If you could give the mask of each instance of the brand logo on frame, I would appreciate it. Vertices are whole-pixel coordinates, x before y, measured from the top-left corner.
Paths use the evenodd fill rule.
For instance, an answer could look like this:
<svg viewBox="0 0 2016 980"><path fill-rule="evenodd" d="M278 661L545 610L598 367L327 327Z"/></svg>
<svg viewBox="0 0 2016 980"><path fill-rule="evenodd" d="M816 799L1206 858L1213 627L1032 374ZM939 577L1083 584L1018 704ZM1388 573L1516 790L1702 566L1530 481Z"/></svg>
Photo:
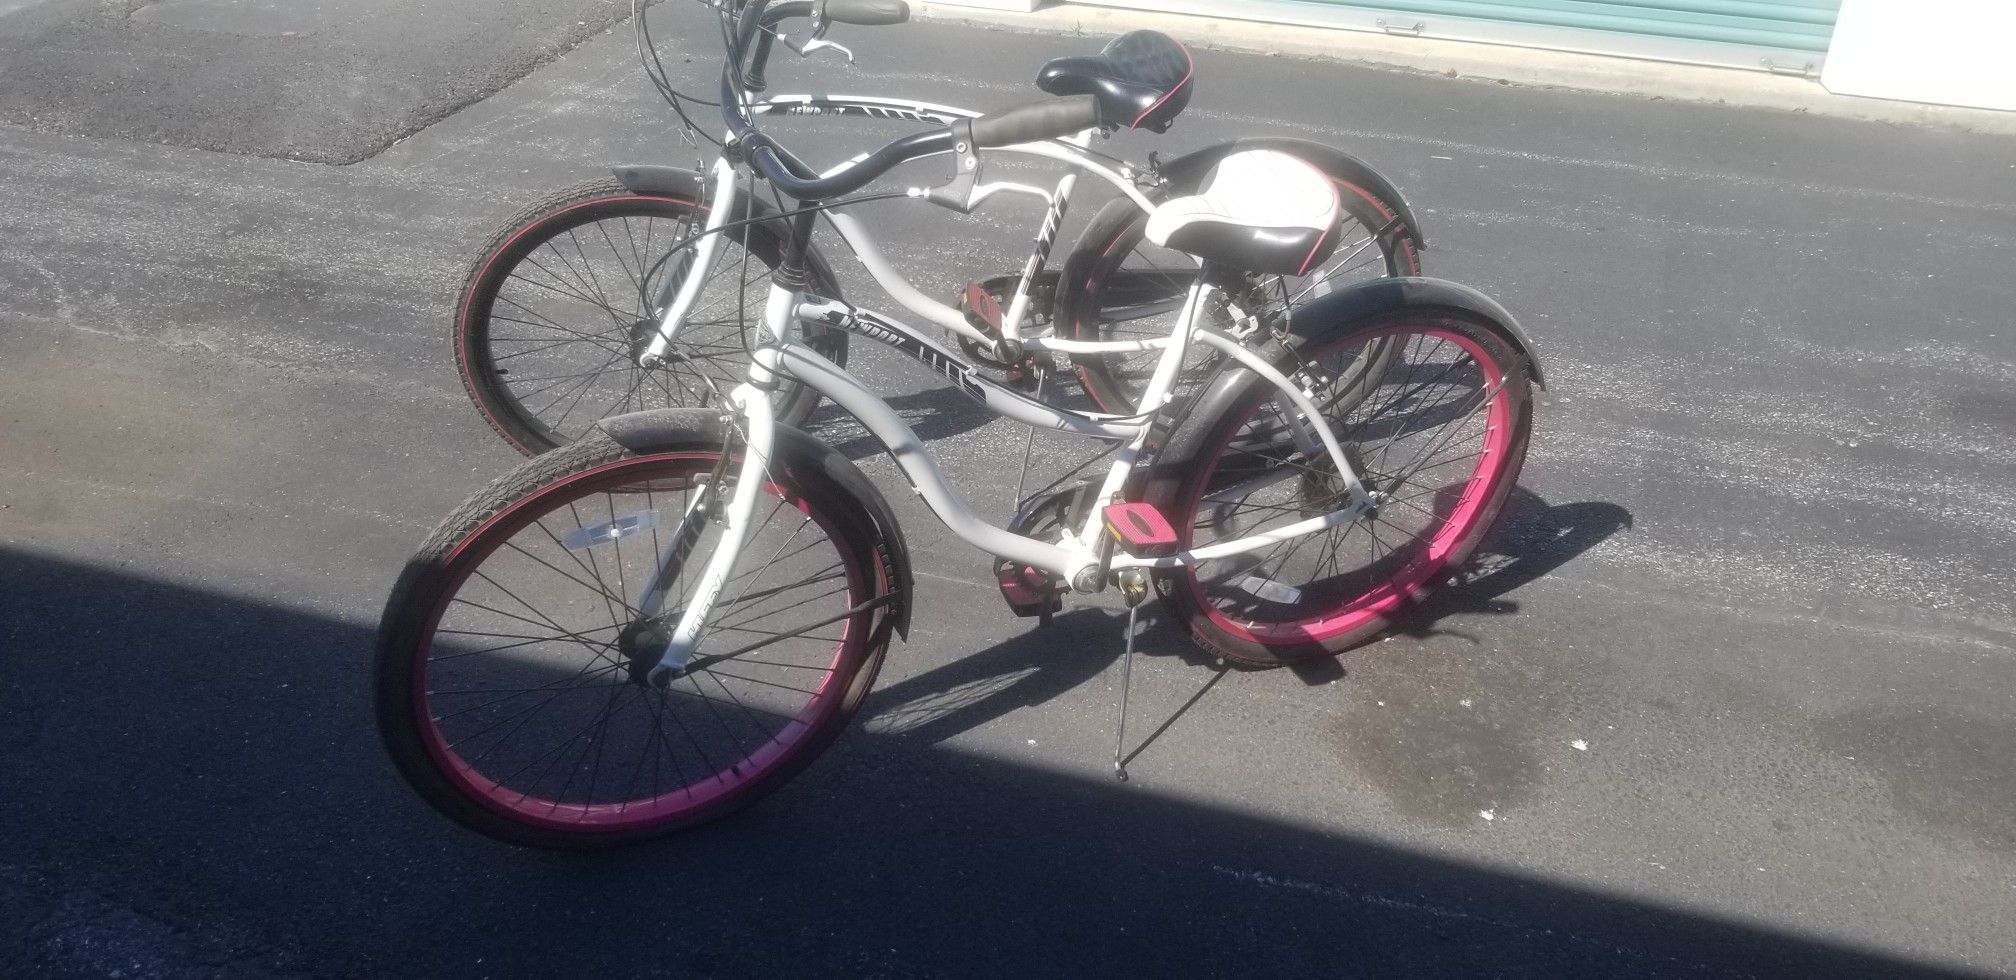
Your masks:
<svg viewBox="0 0 2016 980"><path fill-rule="evenodd" d="M929 122L940 120L939 116L922 110L898 107L839 103L772 103L778 110L789 115L810 116L862 115L878 118Z"/></svg>
<svg viewBox="0 0 2016 980"><path fill-rule="evenodd" d="M910 335L857 311L851 312L837 308L827 310L820 318L825 322L892 346L937 371L958 385L972 397L985 401L988 396L970 366Z"/></svg>

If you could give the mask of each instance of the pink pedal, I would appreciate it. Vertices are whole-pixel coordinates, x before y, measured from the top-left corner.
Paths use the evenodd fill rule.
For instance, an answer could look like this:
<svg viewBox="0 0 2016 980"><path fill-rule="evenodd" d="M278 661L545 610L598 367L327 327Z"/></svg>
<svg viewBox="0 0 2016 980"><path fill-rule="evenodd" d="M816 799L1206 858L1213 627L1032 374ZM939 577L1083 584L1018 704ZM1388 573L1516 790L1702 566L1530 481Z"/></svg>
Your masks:
<svg viewBox="0 0 2016 980"><path fill-rule="evenodd" d="M1004 312L998 300L983 285L976 283L969 283L964 294L964 308L971 316L975 316L982 322L975 325L996 333L1000 331L1004 318Z"/></svg>
<svg viewBox="0 0 2016 980"><path fill-rule="evenodd" d="M1018 566L1002 561L996 565L997 583L1012 613L1020 617L1038 616L1046 618L1062 606L1061 596L1055 584L1048 575L1028 566Z"/></svg>
<svg viewBox="0 0 2016 980"><path fill-rule="evenodd" d="M1165 557L1176 553L1179 547L1175 530L1153 505L1137 502L1108 505L1104 510L1103 519L1107 530L1116 540L1125 552L1137 558Z"/></svg>

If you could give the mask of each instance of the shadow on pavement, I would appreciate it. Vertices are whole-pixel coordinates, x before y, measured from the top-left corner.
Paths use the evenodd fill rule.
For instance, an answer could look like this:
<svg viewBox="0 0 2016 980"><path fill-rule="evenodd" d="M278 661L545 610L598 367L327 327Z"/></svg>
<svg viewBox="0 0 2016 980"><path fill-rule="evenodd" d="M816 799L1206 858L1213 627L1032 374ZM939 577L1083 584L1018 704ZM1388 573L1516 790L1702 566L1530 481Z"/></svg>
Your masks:
<svg viewBox="0 0 2016 980"><path fill-rule="evenodd" d="M1036 628L919 676L878 688L865 709L881 733L934 744L1020 709L1042 704L1100 675L1120 657L1120 619L1116 611L1084 607L1055 617L1050 625ZM1631 524L1631 514L1619 505L1597 502L1552 505L1520 486L1514 490L1501 523L1474 558L1460 582L1436 594L1399 625L1401 634L1419 637L1454 631L1436 625L1446 618L1477 613L1515 614L1519 606L1501 596L1563 566ZM1129 731L1146 734L1129 740L1128 761L1138 756L1202 699L1234 667L1199 650L1181 626L1161 613L1159 604L1146 605L1137 646L1145 655L1173 655L1200 669L1199 686L1171 715L1141 718ZM1291 665L1287 668L1309 686L1323 685L1346 675L1340 657L1326 657Z"/></svg>
<svg viewBox="0 0 2016 980"><path fill-rule="evenodd" d="M1449 631L1438 629L1437 622L1458 614L1516 614L1519 603L1501 597L1559 568L1632 525L1632 514L1622 506L1604 501L1551 505L1524 486L1515 487L1497 526L1490 533L1457 582L1438 592L1422 604L1399 630L1409 636L1426 636Z"/></svg>
<svg viewBox="0 0 2016 980"><path fill-rule="evenodd" d="M858 729L778 796L732 820L657 844L587 856L518 851L471 836L436 817L398 782L376 743L368 702L370 627L31 554L0 550L0 829L0 976L146 975L766 975L805 969L828 975L1058 975L1947 976L1923 964L1160 796L1148 789L1062 775L936 746L938 739L1081 684L1111 658L1069 641L1072 630L1111 632L1101 615L1060 617L1061 635L1005 644L877 695L884 733Z"/></svg>

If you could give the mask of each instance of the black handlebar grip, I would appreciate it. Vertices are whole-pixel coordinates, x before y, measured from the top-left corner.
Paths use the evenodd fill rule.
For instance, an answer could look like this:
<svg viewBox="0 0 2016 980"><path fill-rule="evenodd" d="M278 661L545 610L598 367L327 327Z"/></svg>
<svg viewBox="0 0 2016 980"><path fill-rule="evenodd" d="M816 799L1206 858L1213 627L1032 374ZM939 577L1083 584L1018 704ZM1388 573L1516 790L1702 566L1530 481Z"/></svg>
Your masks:
<svg viewBox="0 0 2016 980"><path fill-rule="evenodd" d="M971 131L978 147L998 147L1071 135L1098 124L1100 117L1097 99L1091 95L1078 95L1024 106L972 120Z"/></svg>
<svg viewBox="0 0 2016 980"><path fill-rule="evenodd" d="M813 0L791 0L787 2L773 4L765 9L760 21L761 27L755 32L753 53L743 76L745 87L751 92L761 92L767 87L766 74L768 60L771 54L776 25L787 19L808 16L813 12Z"/></svg>
<svg viewBox="0 0 2016 980"><path fill-rule="evenodd" d="M908 20L909 8L905 0L821 0L817 14L819 19L859 26L882 26L902 23Z"/></svg>
<svg viewBox="0 0 2016 980"><path fill-rule="evenodd" d="M751 92L762 92L767 86L766 74L767 62L771 52L773 34L768 31L760 31L756 39L754 51L750 66L745 72L743 78L745 87Z"/></svg>

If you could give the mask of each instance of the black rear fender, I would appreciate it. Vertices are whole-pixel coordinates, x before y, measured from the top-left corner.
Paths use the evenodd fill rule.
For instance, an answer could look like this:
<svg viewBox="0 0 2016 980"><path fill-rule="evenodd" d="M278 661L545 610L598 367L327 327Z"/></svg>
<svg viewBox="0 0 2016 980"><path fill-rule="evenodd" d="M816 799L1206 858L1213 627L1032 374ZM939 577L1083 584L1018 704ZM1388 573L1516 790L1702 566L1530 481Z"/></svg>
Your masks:
<svg viewBox="0 0 2016 980"><path fill-rule="evenodd" d="M1292 312L1285 344L1291 348L1317 343L1338 329L1407 310L1427 313L1451 309L1482 320L1512 346L1526 363L1532 384L1545 388L1541 367L1533 346L1510 313L1492 299L1475 289L1445 280L1422 277L1391 277L1353 285L1316 300ZM1185 417L1211 419L1231 411L1252 379L1252 373L1238 368L1221 371L1208 388L1191 403ZM1183 464L1179 454L1158 461L1162 466Z"/></svg>
<svg viewBox="0 0 2016 980"><path fill-rule="evenodd" d="M1405 309L1429 310L1440 308L1459 310L1486 320L1525 359L1533 385L1544 389L1546 385L1536 348L1511 313L1484 293L1459 283L1431 277L1391 277L1357 284L1320 298L1292 312L1288 331L1296 341L1307 342L1334 328L1338 322L1354 322Z"/></svg>

